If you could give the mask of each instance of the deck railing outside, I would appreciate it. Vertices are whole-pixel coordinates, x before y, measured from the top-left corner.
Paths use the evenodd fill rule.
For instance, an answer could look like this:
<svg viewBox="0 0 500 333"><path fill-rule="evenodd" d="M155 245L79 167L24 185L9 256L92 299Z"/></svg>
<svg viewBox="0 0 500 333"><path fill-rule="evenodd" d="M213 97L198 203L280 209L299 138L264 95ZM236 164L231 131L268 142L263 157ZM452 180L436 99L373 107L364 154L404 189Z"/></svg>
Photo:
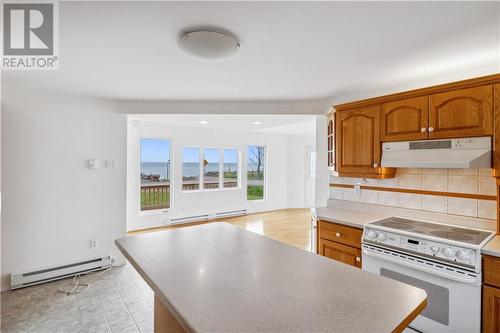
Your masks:
<svg viewBox="0 0 500 333"><path fill-rule="evenodd" d="M170 184L141 184L141 210L147 210L168 209L170 206ZM200 188L199 182L190 182L182 185L182 191L199 190ZM238 186L237 180L231 180L229 181L225 180L223 184L224 188L234 188ZM219 187L219 183L217 182L204 183L204 189L215 189Z"/></svg>

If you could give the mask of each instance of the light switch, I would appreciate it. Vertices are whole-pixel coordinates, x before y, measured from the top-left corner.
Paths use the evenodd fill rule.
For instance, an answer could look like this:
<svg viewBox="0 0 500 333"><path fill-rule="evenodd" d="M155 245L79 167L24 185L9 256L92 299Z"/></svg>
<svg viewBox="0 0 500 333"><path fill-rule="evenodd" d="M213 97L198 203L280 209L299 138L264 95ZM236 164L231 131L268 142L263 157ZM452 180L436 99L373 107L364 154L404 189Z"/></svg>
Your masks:
<svg viewBox="0 0 500 333"><path fill-rule="evenodd" d="M88 162L88 168L91 169L96 169L97 167L97 163L96 159L89 159Z"/></svg>

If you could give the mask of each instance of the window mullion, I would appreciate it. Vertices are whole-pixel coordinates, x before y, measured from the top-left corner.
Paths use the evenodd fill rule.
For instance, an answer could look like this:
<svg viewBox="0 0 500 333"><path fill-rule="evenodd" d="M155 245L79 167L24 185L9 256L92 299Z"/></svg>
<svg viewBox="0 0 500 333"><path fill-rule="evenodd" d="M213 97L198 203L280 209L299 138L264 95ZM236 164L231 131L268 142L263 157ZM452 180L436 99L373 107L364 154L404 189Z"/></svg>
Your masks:
<svg viewBox="0 0 500 333"><path fill-rule="evenodd" d="M200 190L204 190L205 189L204 182L204 175L205 171L204 162L204 148L200 148L200 157L199 161L200 161L199 165L200 183Z"/></svg>
<svg viewBox="0 0 500 333"><path fill-rule="evenodd" d="M220 189L224 189L224 160L223 155L224 149L220 149L219 152L219 187Z"/></svg>

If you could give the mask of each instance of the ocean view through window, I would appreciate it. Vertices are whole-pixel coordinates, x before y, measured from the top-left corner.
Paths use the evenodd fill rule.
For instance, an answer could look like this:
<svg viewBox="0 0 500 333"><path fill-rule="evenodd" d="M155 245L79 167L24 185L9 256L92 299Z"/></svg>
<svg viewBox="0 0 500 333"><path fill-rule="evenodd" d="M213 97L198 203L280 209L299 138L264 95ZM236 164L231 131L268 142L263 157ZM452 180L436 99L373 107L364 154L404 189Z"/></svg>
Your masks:
<svg viewBox="0 0 500 333"><path fill-rule="evenodd" d="M204 171L204 189L215 189L219 188L220 184L220 149L204 149L204 159L203 163Z"/></svg>
<svg viewBox="0 0 500 333"><path fill-rule="evenodd" d="M248 146L247 157L247 200L251 201L254 200L265 200L265 165L266 161L265 146Z"/></svg>
<svg viewBox="0 0 500 333"><path fill-rule="evenodd" d="M140 205L141 211L162 209L166 209L170 208L170 196L171 190L170 186L171 172L170 147L170 141L162 139L141 139L140 146L140 164L141 170L140 181Z"/></svg>
<svg viewBox="0 0 500 333"><path fill-rule="evenodd" d="M199 190L200 188L200 148L188 147L183 148L182 181L182 191Z"/></svg>

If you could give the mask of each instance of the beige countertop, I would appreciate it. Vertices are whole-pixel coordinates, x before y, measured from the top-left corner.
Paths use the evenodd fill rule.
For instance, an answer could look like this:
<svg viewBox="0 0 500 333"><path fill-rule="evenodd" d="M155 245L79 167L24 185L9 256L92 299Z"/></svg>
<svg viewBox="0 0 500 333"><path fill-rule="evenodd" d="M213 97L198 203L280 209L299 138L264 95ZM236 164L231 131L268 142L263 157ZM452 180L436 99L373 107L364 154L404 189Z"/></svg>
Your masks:
<svg viewBox="0 0 500 333"><path fill-rule="evenodd" d="M452 225L472 229L477 229L494 232L496 229L496 221L492 220L465 217L453 215L393 207L389 207L378 205L338 200L329 200L328 206L312 209L313 214L320 220L343 224L362 229L365 224L392 216L396 216ZM500 236L496 236L482 248L482 253L500 257Z"/></svg>
<svg viewBox="0 0 500 333"><path fill-rule="evenodd" d="M225 223L212 223L203 225L139 235L120 239L114 242L154 291L165 306L186 330L196 332L258 332L390 332L407 319L412 319L420 310L427 298L423 290L355 268L247 231Z"/></svg>
<svg viewBox="0 0 500 333"><path fill-rule="evenodd" d="M489 241L482 249L482 253L485 254L493 256L500 257L500 235L497 235Z"/></svg>

